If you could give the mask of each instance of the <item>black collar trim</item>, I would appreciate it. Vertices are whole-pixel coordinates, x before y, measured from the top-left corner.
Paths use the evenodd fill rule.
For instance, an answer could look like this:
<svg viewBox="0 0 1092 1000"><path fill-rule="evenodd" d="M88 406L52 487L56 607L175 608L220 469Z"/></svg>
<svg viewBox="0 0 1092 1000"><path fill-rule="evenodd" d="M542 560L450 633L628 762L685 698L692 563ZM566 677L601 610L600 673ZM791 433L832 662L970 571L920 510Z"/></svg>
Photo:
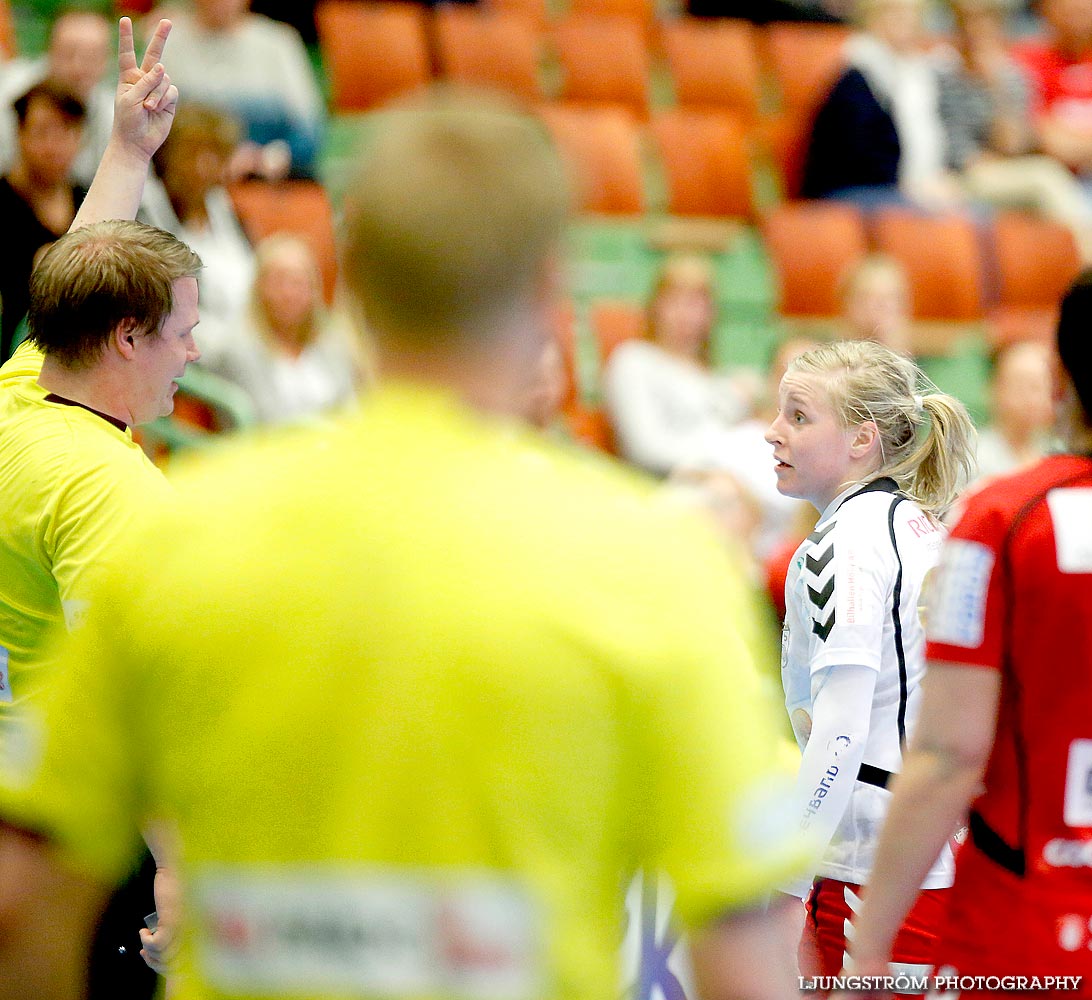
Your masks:
<svg viewBox="0 0 1092 1000"><path fill-rule="evenodd" d="M44 397L46 401L70 406L74 406L82 408L94 414L112 425L124 433L128 430L128 425L123 421L110 415L104 413L77 401L71 400L53 393L50 393Z"/></svg>

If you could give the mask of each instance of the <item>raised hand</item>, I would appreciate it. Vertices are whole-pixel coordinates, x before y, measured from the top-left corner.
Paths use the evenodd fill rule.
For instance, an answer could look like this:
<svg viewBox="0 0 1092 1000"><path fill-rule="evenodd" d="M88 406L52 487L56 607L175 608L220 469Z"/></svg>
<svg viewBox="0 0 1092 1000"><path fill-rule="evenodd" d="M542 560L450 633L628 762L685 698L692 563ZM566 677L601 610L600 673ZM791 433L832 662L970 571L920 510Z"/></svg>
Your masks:
<svg viewBox="0 0 1092 1000"><path fill-rule="evenodd" d="M127 17L121 17L119 24L118 58L119 80L115 101L113 129L116 137L124 142L127 148L149 160L165 139L171 128L179 95L160 61L171 29L170 20L161 20L148 44L142 63L137 65L132 21Z"/></svg>

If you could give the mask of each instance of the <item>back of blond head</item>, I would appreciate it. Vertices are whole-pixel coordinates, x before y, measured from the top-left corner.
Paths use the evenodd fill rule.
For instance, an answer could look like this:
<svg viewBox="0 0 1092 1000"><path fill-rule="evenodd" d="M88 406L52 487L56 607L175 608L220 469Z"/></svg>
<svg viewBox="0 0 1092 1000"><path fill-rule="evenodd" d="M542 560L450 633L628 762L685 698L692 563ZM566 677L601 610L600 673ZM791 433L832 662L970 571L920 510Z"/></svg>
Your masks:
<svg viewBox="0 0 1092 1000"><path fill-rule="evenodd" d="M379 337L435 346L489 336L501 319L535 294L549 256L559 248L571 199L563 168L539 124L499 101L436 93L428 101L389 112L372 147L366 153L347 197L343 262L347 285L361 308L368 325Z"/></svg>
<svg viewBox="0 0 1092 1000"><path fill-rule="evenodd" d="M976 432L965 405L955 398L938 391L911 358L871 341L843 341L825 345L792 359L787 370L804 375L824 376L832 408L845 427L872 421L879 433L881 464L871 478L889 477L923 509L940 517L951 505L975 472Z"/></svg>

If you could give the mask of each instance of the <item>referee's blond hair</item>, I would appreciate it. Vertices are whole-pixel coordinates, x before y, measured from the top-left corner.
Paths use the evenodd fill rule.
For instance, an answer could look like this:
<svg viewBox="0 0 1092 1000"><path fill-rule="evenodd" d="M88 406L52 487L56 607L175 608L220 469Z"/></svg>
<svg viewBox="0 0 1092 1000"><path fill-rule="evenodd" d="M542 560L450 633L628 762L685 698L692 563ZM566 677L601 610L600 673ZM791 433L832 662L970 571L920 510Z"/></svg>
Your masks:
<svg viewBox="0 0 1092 1000"><path fill-rule="evenodd" d="M442 92L388 113L379 135L366 153L347 196L342 270L369 329L378 337L426 346L487 338L503 319L536 294L546 260L560 245L571 198L563 167L539 123L501 102Z"/></svg>

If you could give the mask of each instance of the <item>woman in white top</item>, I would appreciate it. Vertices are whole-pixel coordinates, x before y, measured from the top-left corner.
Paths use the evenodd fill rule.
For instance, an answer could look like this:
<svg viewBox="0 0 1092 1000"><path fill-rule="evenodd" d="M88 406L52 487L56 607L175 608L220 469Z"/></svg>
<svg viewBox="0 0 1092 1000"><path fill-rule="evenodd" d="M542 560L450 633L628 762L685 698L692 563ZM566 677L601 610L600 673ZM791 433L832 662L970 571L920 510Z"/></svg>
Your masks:
<svg viewBox="0 0 1092 1000"><path fill-rule="evenodd" d="M361 352L347 327L328 316L323 306L319 271L311 248L299 237L282 233L267 238L256 248L256 275L249 309L229 344L209 368L248 391L260 423L290 422L320 414L350 399L363 375Z"/></svg>
<svg viewBox="0 0 1092 1000"><path fill-rule="evenodd" d="M828 846L814 879L786 889L807 899L808 914L800 962L805 974L837 975L843 963L846 930L861 886L868 881L875 848L890 798L887 782L900 769L907 736L914 727L924 669L924 631L918 612L927 575L937 561L944 531L938 518L972 474L975 431L963 404L936 391L920 394L927 381L910 358L870 341L824 345L791 361L779 389L778 414L768 431L781 492L807 500L820 512L818 524L794 555L786 583L786 620L781 658L787 707L802 754L796 821ZM927 975L943 893L952 881L952 853L946 848L927 877L917 906L904 925L895 949L896 974Z"/></svg>
<svg viewBox="0 0 1092 1000"><path fill-rule="evenodd" d="M670 257L660 273L649 308L650 339L626 341L613 351L604 374L605 403L621 455L628 461L656 475L664 476L680 465L708 465L712 457L724 450L723 434L746 414L745 399L729 378L712 371L708 363L708 347L716 316L712 274L707 260L691 256Z"/></svg>

